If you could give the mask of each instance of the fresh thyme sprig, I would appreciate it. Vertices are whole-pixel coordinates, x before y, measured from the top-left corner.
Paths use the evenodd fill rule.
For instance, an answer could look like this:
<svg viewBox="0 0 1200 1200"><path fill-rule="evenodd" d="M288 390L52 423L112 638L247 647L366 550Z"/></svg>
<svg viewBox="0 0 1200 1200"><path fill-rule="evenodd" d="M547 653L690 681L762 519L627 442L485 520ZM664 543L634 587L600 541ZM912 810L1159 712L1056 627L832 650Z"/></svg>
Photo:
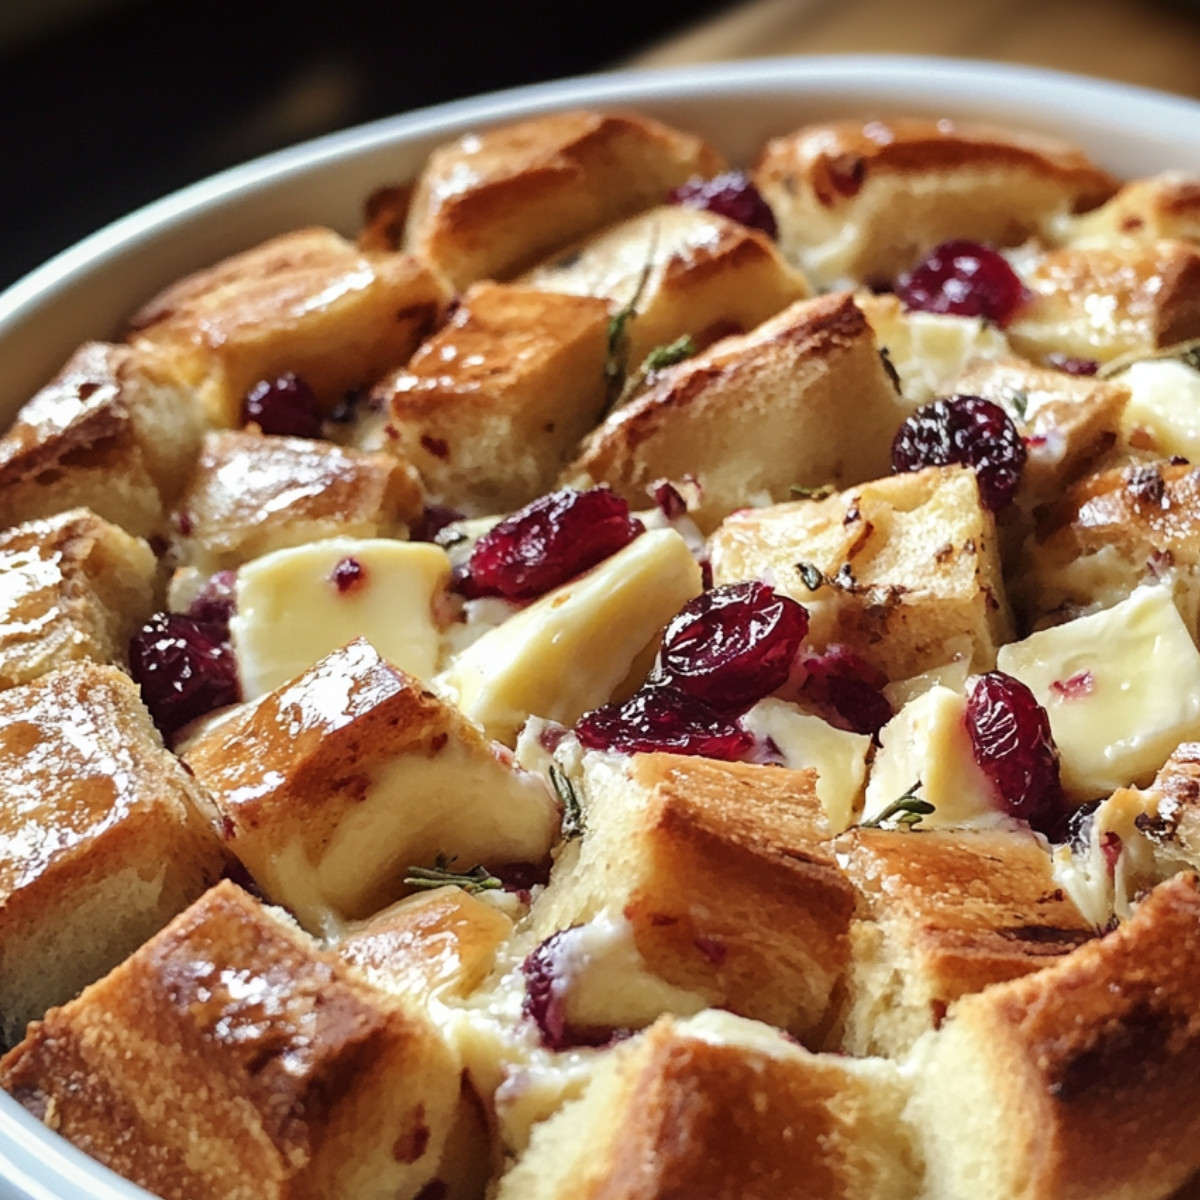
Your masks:
<svg viewBox="0 0 1200 1200"><path fill-rule="evenodd" d="M437 854L434 867L409 866L404 879L405 884L421 889L430 889L450 885L456 886L471 894L489 890L497 890L503 887L501 880L490 874L484 866L478 865L467 872L457 873L449 869L457 858L448 858L443 854Z"/></svg>
<svg viewBox="0 0 1200 1200"><path fill-rule="evenodd" d="M574 785L565 772L557 764L551 763L549 770L550 779L563 807L563 814L561 828L564 839L569 840L580 837L584 834L586 827L582 806Z"/></svg>
<svg viewBox="0 0 1200 1200"><path fill-rule="evenodd" d="M656 235L651 237L647 252L647 256L634 291L629 301L610 317L608 325L606 358L604 370L606 383L606 401L605 416L615 406L625 390L626 377L628 372L630 347L629 323L637 314L636 310L647 285L654 263Z"/></svg>
<svg viewBox="0 0 1200 1200"><path fill-rule="evenodd" d="M886 807L878 816L860 823L860 828L882 828L885 821L895 818L897 825L910 829L921 823L924 817L936 812L934 805L920 798L917 794L922 785L919 779L901 796Z"/></svg>

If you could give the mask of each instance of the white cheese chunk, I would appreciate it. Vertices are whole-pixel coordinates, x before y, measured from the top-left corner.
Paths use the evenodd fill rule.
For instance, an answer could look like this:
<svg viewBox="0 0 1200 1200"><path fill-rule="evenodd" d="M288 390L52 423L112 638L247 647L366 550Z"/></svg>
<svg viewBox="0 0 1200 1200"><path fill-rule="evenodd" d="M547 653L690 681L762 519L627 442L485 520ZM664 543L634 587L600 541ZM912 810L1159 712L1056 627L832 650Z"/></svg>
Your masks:
<svg viewBox="0 0 1200 1200"><path fill-rule="evenodd" d="M817 771L816 792L834 833L842 832L851 824L866 773L866 759L871 743L870 736L837 729L818 716L804 713L793 705L776 698L766 698L755 705L742 717L741 724L759 739L770 739L783 758L783 766L792 769L811 767Z"/></svg>
<svg viewBox="0 0 1200 1200"><path fill-rule="evenodd" d="M1053 736L1061 754L1063 783L1069 794L1079 800L1108 795L1117 788L1135 782L1145 783L1182 741L1200 737L1200 656L1166 587L1141 587L1115 607L1037 633L1000 649L998 668L1024 681L1047 711Z"/></svg>
<svg viewBox="0 0 1200 1200"><path fill-rule="evenodd" d="M1149 437L1156 452L1164 456L1180 455L1193 461L1200 460L1200 372L1176 360L1162 359L1134 363L1120 375L1119 381L1129 387L1131 394L1122 418L1122 434L1126 441L1142 446Z"/></svg>
<svg viewBox="0 0 1200 1200"><path fill-rule="evenodd" d="M866 792L864 820L877 820L891 804L919 783L918 797L934 806L934 813L923 816L919 827L951 826L999 817L993 786L975 761L965 719L966 699L963 694L938 684L905 705L881 731L881 747L874 762Z"/></svg>
<svg viewBox="0 0 1200 1200"><path fill-rule="evenodd" d="M999 329L980 318L917 312L898 314L894 320L876 322L877 341L885 347L901 381L901 389L905 399L915 406L948 394L954 381L975 361L1000 359L1013 354L1008 341Z"/></svg>
<svg viewBox="0 0 1200 1200"><path fill-rule="evenodd" d="M649 531L587 573L545 595L480 638L452 660L436 682L445 695L492 737L511 746L526 719L533 713L570 727L586 711L607 702L627 675L636 657L675 613L702 590L699 568L680 535L672 530Z"/></svg>
<svg viewBox="0 0 1200 1200"><path fill-rule="evenodd" d="M440 643L433 605L449 580L450 566L445 551L435 545L380 539L334 538L264 555L239 569L237 583L237 609L230 625L245 698L250 701L292 680L329 653L359 636L365 637L390 664L427 682L436 672ZM357 565L359 574L339 585L334 572L347 561ZM355 567L343 569L353 576Z"/></svg>

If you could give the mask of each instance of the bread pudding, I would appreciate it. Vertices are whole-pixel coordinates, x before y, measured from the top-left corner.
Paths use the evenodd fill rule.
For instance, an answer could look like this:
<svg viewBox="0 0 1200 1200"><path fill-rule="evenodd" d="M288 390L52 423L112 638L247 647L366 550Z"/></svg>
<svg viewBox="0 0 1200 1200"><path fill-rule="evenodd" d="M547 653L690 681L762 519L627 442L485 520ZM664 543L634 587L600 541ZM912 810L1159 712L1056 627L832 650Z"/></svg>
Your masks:
<svg viewBox="0 0 1200 1200"><path fill-rule="evenodd" d="M319 227L288 231L147 296L116 341L85 343L0 437L1 1087L50 1128L163 1200L654 1200L701 1195L719 1200L1167 1200L1200 1181L1200 838L1200 599L1195 546L1200 446L1200 182L1179 174L1122 182L1069 144L987 125L876 115L775 131L756 161L732 168L702 137L631 112L568 111L485 129L435 149L418 175L367 198L358 240Z"/></svg>

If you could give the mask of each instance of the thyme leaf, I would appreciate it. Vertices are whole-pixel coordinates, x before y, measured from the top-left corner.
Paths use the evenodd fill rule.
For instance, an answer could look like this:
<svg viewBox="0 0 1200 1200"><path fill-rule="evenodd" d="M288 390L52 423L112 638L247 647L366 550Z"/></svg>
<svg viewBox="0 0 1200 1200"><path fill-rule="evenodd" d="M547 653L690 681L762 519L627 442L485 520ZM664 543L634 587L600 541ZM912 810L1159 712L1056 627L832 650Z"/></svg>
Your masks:
<svg viewBox="0 0 1200 1200"><path fill-rule="evenodd" d="M897 824L911 830L927 816L937 811L934 805L920 798L917 794L922 784L918 779L905 793L890 804L876 817L860 823L860 828L882 828L885 821L895 818Z"/></svg>
<svg viewBox="0 0 1200 1200"><path fill-rule="evenodd" d="M796 484L791 485L789 490L794 496L811 499L821 499L834 494L837 490L834 485L828 483L815 487L808 487Z"/></svg>
<svg viewBox="0 0 1200 1200"><path fill-rule="evenodd" d="M640 370L647 373L663 369L693 356L696 352L696 346L690 334L684 334L672 342L654 347L648 352Z"/></svg>
<svg viewBox="0 0 1200 1200"><path fill-rule="evenodd" d="M503 887L501 880L491 875L483 865L477 865L467 872L457 873L449 869L456 859L447 857L443 854L437 854L434 867L409 866L404 879L406 885L428 890L449 885L457 886L470 894L488 890L497 890Z"/></svg>
<svg viewBox="0 0 1200 1200"><path fill-rule="evenodd" d="M801 561L796 564L796 569L799 574L804 585L811 591L816 591L827 582L824 573L811 562Z"/></svg>
<svg viewBox="0 0 1200 1200"><path fill-rule="evenodd" d="M574 785L565 772L557 764L551 763L549 770L550 779L563 807L563 814L561 826L563 838L569 840L581 837L586 829L582 806Z"/></svg>
<svg viewBox="0 0 1200 1200"><path fill-rule="evenodd" d="M1009 391L1007 398L1019 418L1023 421L1026 419L1029 400L1028 394L1024 389L1014 388Z"/></svg>
<svg viewBox="0 0 1200 1200"><path fill-rule="evenodd" d="M649 279L653 266L656 237L652 237L647 249L647 255L632 296L609 320L607 336L607 351L604 369L606 384L606 402L605 415L614 407L624 391L628 371L630 347L629 323L637 315L636 311Z"/></svg>

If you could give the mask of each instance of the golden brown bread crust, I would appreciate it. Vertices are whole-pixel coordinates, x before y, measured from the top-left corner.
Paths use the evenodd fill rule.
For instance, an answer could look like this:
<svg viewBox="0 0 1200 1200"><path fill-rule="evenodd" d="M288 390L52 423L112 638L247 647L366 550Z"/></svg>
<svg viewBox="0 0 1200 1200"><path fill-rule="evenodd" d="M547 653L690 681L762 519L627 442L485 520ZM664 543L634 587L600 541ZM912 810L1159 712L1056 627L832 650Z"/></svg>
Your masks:
<svg viewBox="0 0 1200 1200"><path fill-rule="evenodd" d="M255 383L293 371L309 382L325 412L402 363L439 321L449 297L445 285L411 255L364 253L330 230L314 227L287 233L176 282L146 304L130 321L129 336L135 345L160 347L204 401L213 426L239 426L242 398Z"/></svg>
<svg viewBox="0 0 1200 1200"><path fill-rule="evenodd" d="M725 166L722 157L702 140L635 113L573 111L543 116L464 137L434 151L417 183L406 225L405 247L426 259L460 289L481 278L507 279L563 245L598 228L662 201L667 192L693 175L712 176Z"/></svg>
<svg viewBox="0 0 1200 1200"><path fill-rule="evenodd" d="M1200 179L1174 170L1147 178L1128 182L1105 204L1070 224L1064 240L1070 244L1102 244L1118 240L1152 241L1167 238L1200 241Z"/></svg>
<svg viewBox="0 0 1200 1200"><path fill-rule="evenodd" d="M0 1086L73 1143L167 1200L299 1200L310 1197L413 1197L433 1173L458 1091L457 1065L425 1023L362 982L337 960L226 881L211 891L104 980L33 1027L27 1041L0 1061Z"/></svg>
<svg viewBox="0 0 1200 1200"><path fill-rule="evenodd" d="M193 475L177 506L173 547L177 563L197 566L206 574L237 567L265 553L329 537L395 537L416 521L422 511L423 493L415 471L396 456L366 453L319 440L262 435L253 430L213 432L206 436Z"/></svg>

